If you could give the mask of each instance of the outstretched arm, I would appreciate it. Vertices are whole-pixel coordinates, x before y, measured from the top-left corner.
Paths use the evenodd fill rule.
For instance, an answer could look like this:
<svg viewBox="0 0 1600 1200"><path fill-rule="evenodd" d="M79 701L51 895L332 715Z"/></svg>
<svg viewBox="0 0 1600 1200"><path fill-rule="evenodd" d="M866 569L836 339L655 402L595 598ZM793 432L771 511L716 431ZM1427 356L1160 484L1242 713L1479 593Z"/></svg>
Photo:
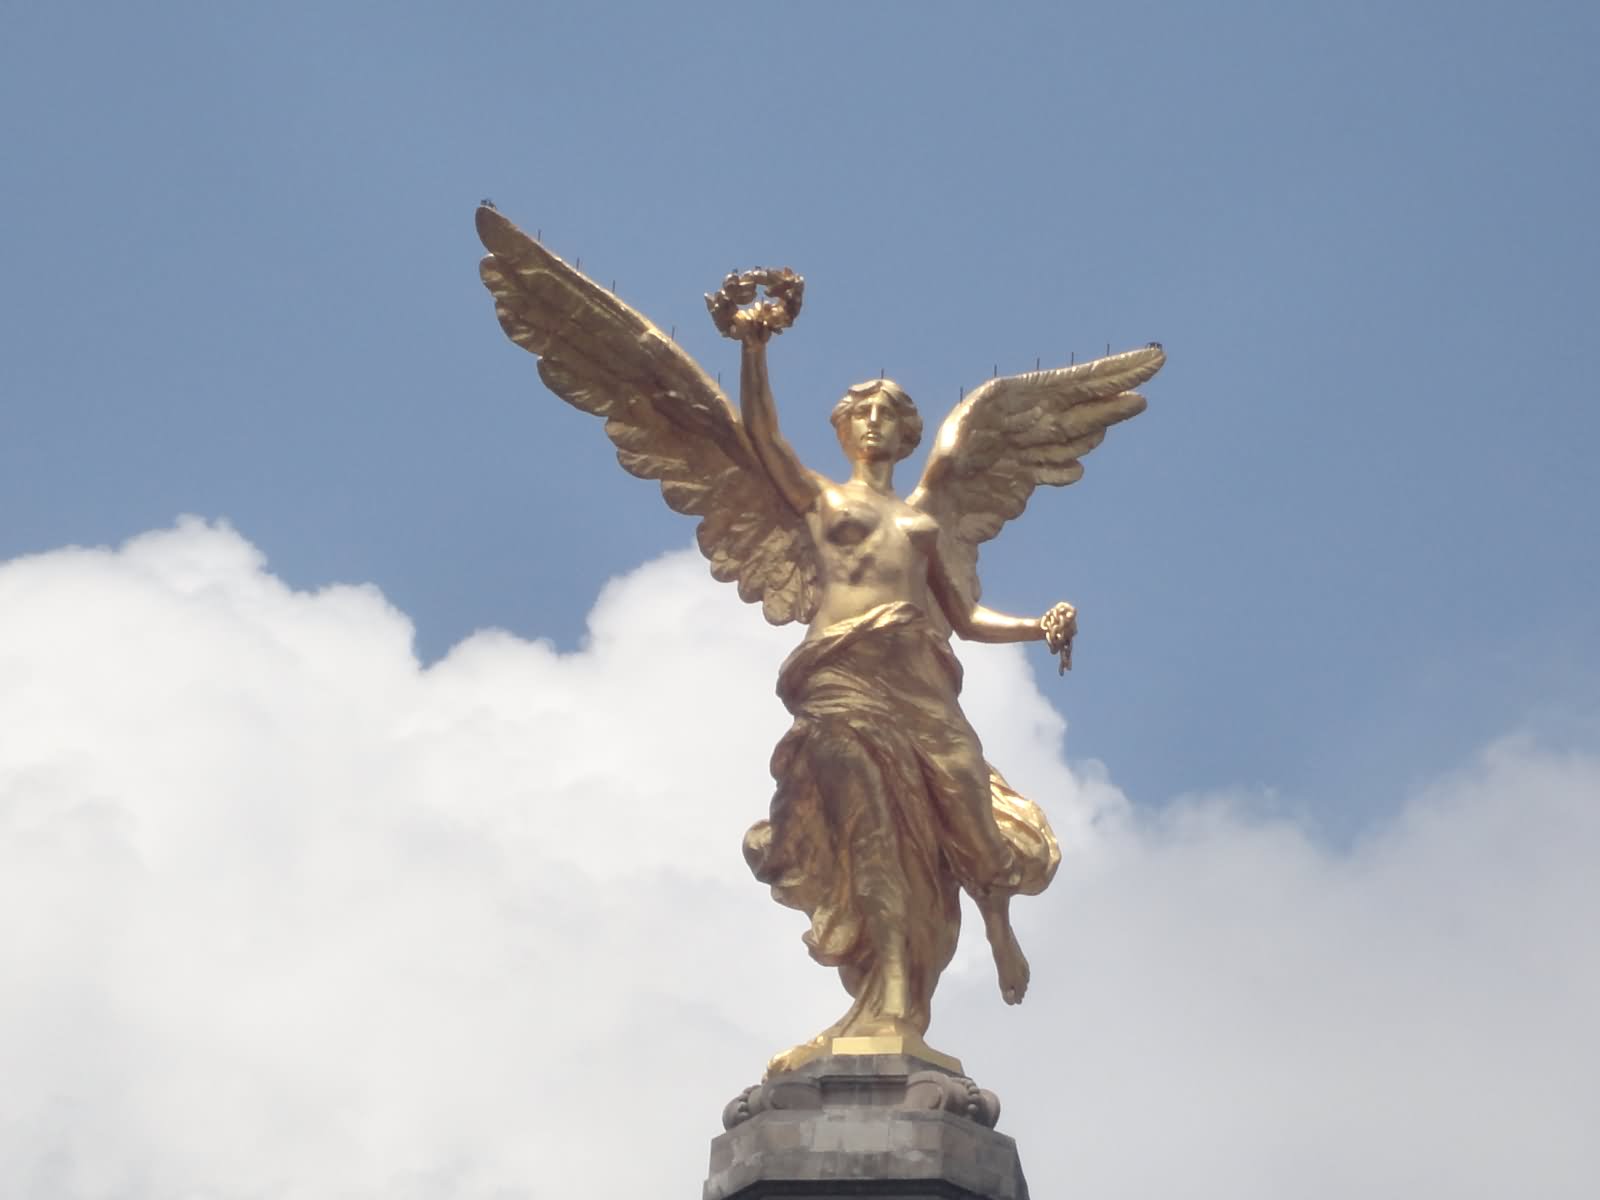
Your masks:
<svg viewBox="0 0 1600 1200"><path fill-rule="evenodd" d="M1016 617L994 611L976 603L969 597L949 569L941 551L936 550L930 560L929 581L935 596L955 632L964 639L987 643L1000 643L1045 640L1058 652L1069 646L1076 629L1075 611L1070 604L1060 603L1039 618Z"/></svg>
<svg viewBox="0 0 1600 1200"><path fill-rule="evenodd" d="M768 380L765 343L771 332L757 321L735 322L741 348L740 409L742 421L761 465L784 500L796 513L804 514L812 505L821 489L816 477L806 469L778 428L775 405Z"/></svg>

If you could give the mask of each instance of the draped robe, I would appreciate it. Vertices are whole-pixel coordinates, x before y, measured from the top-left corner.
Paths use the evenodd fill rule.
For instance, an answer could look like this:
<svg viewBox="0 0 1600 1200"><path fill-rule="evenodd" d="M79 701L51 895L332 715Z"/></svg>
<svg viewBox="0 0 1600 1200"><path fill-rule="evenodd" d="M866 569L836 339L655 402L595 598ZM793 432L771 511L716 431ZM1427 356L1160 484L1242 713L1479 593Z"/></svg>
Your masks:
<svg viewBox="0 0 1600 1200"><path fill-rule="evenodd" d="M771 757L776 787L768 819L756 823L745 836L744 853L756 877L770 886L774 899L811 916L804 940L816 961L836 967L855 1004L826 1035L849 1036L883 1019L889 984L885 948L903 936L909 1011L897 1015L920 1034L928 1027L933 989L956 949L960 923L959 890L978 896L1041 892L1057 869L1060 849L1041 809L1017 793L984 759L980 741L958 706L963 671L948 643L916 605L903 601L884 604L813 634L788 657L779 674L778 693L795 720ZM853 778L870 786L828 789L817 777L848 757Z"/></svg>

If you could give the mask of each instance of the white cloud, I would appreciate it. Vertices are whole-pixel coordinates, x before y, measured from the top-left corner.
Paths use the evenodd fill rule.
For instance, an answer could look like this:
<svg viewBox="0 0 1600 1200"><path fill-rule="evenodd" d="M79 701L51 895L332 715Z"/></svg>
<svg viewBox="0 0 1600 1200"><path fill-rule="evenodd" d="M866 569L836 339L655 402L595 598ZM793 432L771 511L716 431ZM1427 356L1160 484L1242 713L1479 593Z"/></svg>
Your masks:
<svg viewBox="0 0 1600 1200"><path fill-rule="evenodd" d="M767 802L766 756L786 723L771 682L797 631L769 629L689 553L671 555L611 584L594 608L591 644L575 655L495 632L476 635L426 671L411 657L409 622L370 587L291 592L231 530L189 521L112 550L64 550L0 566L0 1196L42 1197L489 1197L696 1192L723 1102L758 1075L766 1055L837 1016L843 994L799 947L803 918L774 906L743 869L738 838ZM944 987L932 1037L999 1093L1038 1195L1587 1197L1599 1189L1600 963L1594 866L1600 848L1600 757L1507 740L1423 794L1352 852L1330 852L1292 826L1209 799L1150 817L1130 807L1102 771L1065 766L1058 718L1032 684L1020 649L968 653L968 706L996 762L1051 811L1068 856L1052 891L1017 908L1036 983L1021 1010L1001 1006L975 938Z"/></svg>

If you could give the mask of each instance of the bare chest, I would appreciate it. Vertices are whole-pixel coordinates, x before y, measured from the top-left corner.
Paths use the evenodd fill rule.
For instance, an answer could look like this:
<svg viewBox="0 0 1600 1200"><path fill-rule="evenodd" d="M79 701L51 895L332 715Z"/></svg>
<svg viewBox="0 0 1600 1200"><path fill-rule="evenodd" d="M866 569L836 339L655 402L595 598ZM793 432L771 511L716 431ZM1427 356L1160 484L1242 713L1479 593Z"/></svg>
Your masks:
<svg viewBox="0 0 1600 1200"><path fill-rule="evenodd" d="M813 534L829 574L853 583L869 582L872 577L903 577L911 573L924 574L939 531L934 519L894 498L862 490L831 487L824 490L812 517Z"/></svg>

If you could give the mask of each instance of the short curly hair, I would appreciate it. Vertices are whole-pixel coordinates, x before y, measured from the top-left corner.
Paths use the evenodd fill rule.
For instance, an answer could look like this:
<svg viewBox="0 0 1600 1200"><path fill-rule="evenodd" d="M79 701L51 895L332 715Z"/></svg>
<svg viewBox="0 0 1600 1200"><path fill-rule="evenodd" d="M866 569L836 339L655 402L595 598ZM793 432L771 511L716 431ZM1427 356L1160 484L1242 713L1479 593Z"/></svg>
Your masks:
<svg viewBox="0 0 1600 1200"><path fill-rule="evenodd" d="M919 445L923 432L923 420L910 396L897 384L889 380L880 378L853 385L831 411L830 420L837 433L842 433L843 424L860 402L874 396L882 396L892 405L899 422L900 435L896 458L900 460L909 456Z"/></svg>

